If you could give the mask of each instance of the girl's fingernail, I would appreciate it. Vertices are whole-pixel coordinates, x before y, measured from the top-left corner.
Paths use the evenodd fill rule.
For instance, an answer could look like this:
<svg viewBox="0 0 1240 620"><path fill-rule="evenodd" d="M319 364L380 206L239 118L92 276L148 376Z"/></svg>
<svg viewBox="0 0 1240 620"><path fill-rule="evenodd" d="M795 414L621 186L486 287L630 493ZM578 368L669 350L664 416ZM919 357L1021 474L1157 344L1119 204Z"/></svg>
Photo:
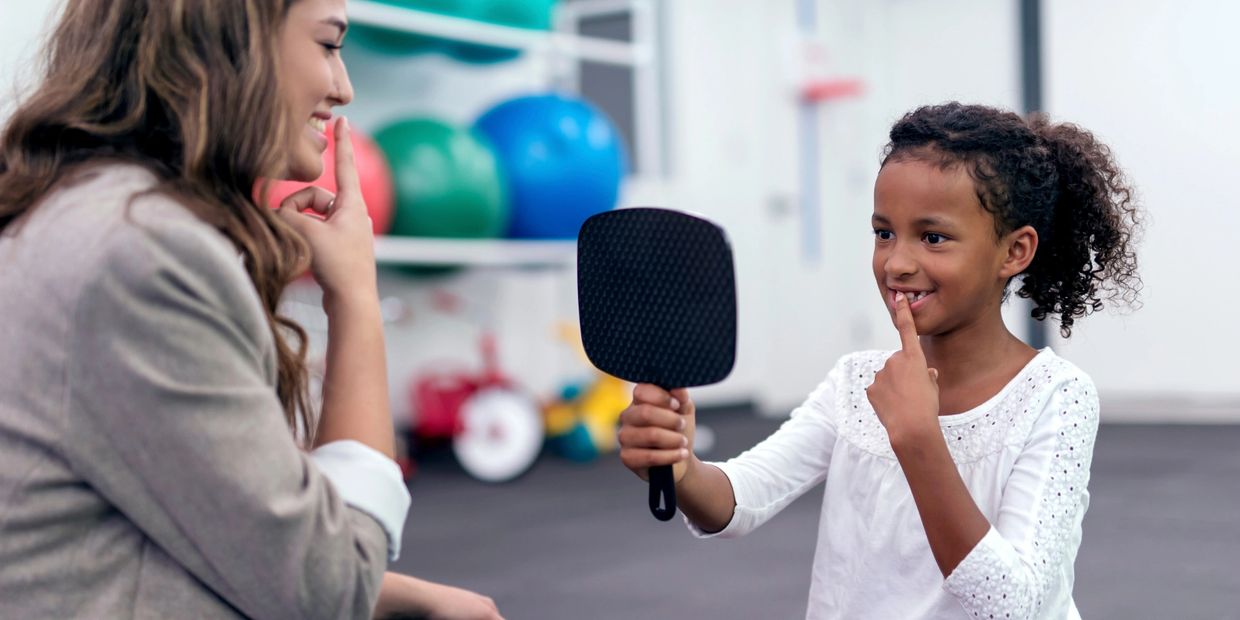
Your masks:
<svg viewBox="0 0 1240 620"><path fill-rule="evenodd" d="M687 459L689 454L687 449L681 449L679 452L681 460L682 459Z"/></svg>
<svg viewBox="0 0 1240 620"><path fill-rule="evenodd" d="M682 436L681 441L681 446L683 447L687 447L687 437Z"/></svg>
<svg viewBox="0 0 1240 620"><path fill-rule="evenodd" d="M679 411L680 407L680 403L678 399L672 397L670 404L671 409L675 411Z"/></svg>
<svg viewBox="0 0 1240 620"><path fill-rule="evenodd" d="M678 429L680 430L684 430L686 426L686 421L682 418L678 420Z"/></svg>

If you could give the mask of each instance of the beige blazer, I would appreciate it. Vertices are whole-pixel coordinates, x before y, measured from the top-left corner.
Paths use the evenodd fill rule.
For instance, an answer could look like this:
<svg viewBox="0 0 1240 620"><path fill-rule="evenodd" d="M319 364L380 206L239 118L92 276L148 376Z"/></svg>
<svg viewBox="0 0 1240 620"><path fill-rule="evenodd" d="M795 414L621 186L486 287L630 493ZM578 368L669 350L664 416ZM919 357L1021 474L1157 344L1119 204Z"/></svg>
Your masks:
<svg viewBox="0 0 1240 620"><path fill-rule="evenodd" d="M275 392L275 349L257 295L232 244L176 202L160 195L133 196L152 185L155 177L140 167L114 164L52 194L23 225L0 235L0 618L368 618L386 565L387 538L377 521L347 506L292 439Z"/></svg>

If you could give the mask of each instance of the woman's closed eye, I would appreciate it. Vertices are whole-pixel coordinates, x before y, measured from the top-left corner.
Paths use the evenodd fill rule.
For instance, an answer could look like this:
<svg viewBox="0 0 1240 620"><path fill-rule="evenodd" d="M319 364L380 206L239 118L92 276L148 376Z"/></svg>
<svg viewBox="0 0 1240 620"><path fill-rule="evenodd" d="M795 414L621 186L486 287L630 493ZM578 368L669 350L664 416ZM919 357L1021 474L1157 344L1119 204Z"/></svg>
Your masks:
<svg viewBox="0 0 1240 620"><path fill-rule="evenodd" d="M343 44L339 44L332 42L324 42L319 44L326 49L329 54L337 53L343 48Z"/></svg>

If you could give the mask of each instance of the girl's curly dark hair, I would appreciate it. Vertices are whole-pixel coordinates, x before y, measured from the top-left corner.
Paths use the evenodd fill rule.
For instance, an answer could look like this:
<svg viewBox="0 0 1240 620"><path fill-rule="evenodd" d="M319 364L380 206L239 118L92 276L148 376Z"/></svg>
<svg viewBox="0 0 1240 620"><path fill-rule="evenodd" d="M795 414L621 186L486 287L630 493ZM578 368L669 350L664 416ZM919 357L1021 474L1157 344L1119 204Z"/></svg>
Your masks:
<svg viewBox="0 0 1240 620"><path fill-rule="evenodd" d="M1054 313L1060 318L1060 334L1069 338L1075 320L1103 308L1103 300L1124 302L1135 307L1141 286L1133 244L1141 223L1133 191L1107 148L1085 129L1068 123L1052 124L1045 115L1035 114L1028 121L1014 113L988 107L953 102L921 107L905 115L892 127L882 163L908 159L933 160L946 169L962 164L973 179L981 205L993 215L999 237L1028 224L1037 231L1039 243L1034 259L1024 273L1017 295L1033 300L1032 316L1039 321Z"/></svg>

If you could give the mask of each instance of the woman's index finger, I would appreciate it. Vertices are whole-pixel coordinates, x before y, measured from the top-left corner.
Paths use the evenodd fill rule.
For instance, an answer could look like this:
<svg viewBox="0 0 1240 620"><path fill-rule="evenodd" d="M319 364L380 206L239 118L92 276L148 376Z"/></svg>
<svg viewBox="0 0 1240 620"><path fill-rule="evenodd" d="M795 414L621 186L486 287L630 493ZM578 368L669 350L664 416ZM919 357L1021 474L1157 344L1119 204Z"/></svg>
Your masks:
<svg viewBox="0 0 1240 620"><path fill-rule="evenodd" d="M334 127L335 157L335 172L338 198L354 196L360 194L360 183L358 178L351 139L351 132L345 117L339 117Z"/></svg>

